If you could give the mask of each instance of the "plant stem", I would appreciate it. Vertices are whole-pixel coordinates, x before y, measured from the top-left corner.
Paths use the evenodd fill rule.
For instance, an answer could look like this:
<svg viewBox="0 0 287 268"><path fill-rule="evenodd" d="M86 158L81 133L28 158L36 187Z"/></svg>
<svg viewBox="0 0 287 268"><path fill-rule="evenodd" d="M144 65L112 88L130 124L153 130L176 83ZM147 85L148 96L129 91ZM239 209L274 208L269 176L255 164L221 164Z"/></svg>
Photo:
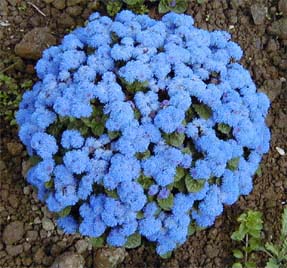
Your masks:
<svg viewBox="0 0 287 268"><path fill-rule="evenodd" d="M246 263L248 259L247 246L248 248L249 237L247 233L245 243L245 263Z"/></svg>
<svg viewBox="0 0 287 268"><path fill-rule="evenodd" d="M12 64L5 68L6 69L0 70L0 73L3 73L13 68L17 63L18 62L16 62Z"/></svg>

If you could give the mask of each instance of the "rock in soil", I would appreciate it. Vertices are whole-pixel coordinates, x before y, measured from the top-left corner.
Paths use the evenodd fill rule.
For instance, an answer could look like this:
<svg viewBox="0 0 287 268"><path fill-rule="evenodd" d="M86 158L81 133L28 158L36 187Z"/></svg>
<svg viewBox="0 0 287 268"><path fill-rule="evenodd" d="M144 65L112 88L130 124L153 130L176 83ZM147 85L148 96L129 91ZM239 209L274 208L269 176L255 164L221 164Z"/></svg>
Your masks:
<svg viewBox="0 0 287 268"><path fill-rule="evenodd" d="M270 28L269 27L269 32L272 34L276 35L280 38L287 40L287 18L282 18L278 20L273 22Z"/></svg>
<svg viewBox="0 0 287 268"><path fill-rule="evenodd" d="M53 1L53 6L58 9L61 10L62 10L66 7L65 0L57 0Z"/></svg>
<svg viewBox="0 0 287 268"><path fill-rule="evenodd" d="M89 245L87 241L83 239L79 240L78 240L75 245L75 247L78 253L80 254L86 251L87 250Z"/></svg>
<svg viewBox="0 0 287 268"><path fill-rule="evenodd" d="M43 229L47 231L51 231L55 229L53 228L55 228L53 223L50 219L46 218L43 218L42 221L42 225Z"/></svg>
<svg viewBox="0 0 287 268"><path fill-rule="evenodd" d="M285 0L280 0L278 4L278 5L279 12L283 12L281 13L286 16L287 14L287 1Z"/></svg>
<svg viewBox="0 0 287 268"><path fill-rule="evenodd" d="M94 265L94 267L92 268L113 268L117 267L117 265L123 262L127 254L125 249L123 248L101 248L103 249L98 249L95 254Z"/></svg>
<svg viewBox="0 0 287 268"><path fill-rule="evenodd" d="M8 254L8 255L12 256L16 256L22 253L23 251L23 246L21 245L8 245L6 248L6 250Z"/></svg>
<svg viewBox="0 0 287 268"><path fill-rule="evenodd" d="M13 222L12 222L6 226L3 232L3 236L2 238L3 242L7 245L11 245L17 242L23 238L24 232L24 226L23 222L17 221Z"/></svg>
<svg viewBox="0 0 287 268"><path fill-rule="evenodd" d="M264 6L257 4L255 4L251 6L250 9L254 23L257 25L261 25L264 24L265 19L267 12L267 8Z"/></svg>
<svg viewBox="0 0 287 268"><path fill-rule="evenodd" d="M84 258L80 255L75 253L69 252L67 252L57 257L54 262L50 268L84 268L84 262L85 264Z"/></svg>
<svg viewBox="0 0 287 268"><path fill-rule="evenodd" d="M21 143L15 142L11 142L7 143L7 149L9 153L13 156L15 156L21 154L21 153L23 150L23 145Z"/></svg>
<svg viewBox="0 0 287 268"><path fill-rule="evenodd" d="M263 92L268 95L269 98L272 103L281 93L282 89L282 82L278 79L275 80L266 80L263 85L264 86L259 89L260 92Z"/></svg>
<svg viewBox="0 0 287 268"><path fill-rule="evenodd" d="M56 44L56 39L50 32L48 28L44 27L40 28L35 28L26 34L25 35L21 41L21 42L16 45L15 49L15 53L21 57L23 58L36 60L40 58L44 49L48 48L48 47Z"/></svg>

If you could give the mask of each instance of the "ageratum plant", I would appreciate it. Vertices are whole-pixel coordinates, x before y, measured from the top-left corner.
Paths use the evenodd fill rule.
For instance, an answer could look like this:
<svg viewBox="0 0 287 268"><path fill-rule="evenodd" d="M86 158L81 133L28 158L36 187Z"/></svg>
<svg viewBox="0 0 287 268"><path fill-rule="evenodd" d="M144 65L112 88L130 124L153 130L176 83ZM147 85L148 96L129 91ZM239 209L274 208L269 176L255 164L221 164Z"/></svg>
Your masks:
<svg viewBox="0 0 287 268"><path fill-rule="evenodd" d="M78 233L103 241L112 246L134 247L140 245L142 237L155 243L157 254L165 255L185 242L192 226L207 227L213 224L216 217L222 213L224 204L231 205L242 195L248 195L252 189L252 177L256 171L263 154L268 151L270 134L264 122L269 105L268 99L264 93L258 93L248 71L238 63L243 53L238 45L230 40L230 34L223 31L207 31L193 27L193 17L171 13L164 16L161 21L154 20L145 15L136 15L129 11L121 11L114 20L94 13L85 27L77 29L64 37L62 44L45 50L36 67L39 80L32 89L24 94L17 116L17 121L20 127L19 136L36 164L28 171L27 181L38 189L38 198L46 203L50 211L59 213L58 225L67 233Z"/></svg>

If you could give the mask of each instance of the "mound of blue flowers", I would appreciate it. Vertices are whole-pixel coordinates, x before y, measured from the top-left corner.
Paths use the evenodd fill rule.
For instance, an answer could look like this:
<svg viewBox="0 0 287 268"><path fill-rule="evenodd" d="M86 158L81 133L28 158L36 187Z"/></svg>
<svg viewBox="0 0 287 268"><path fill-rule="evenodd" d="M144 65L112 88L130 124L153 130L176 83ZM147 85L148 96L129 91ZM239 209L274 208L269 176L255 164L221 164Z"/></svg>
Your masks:
<svg viewBox="0 0 287 268"><path fill-rule="evenodd" d="M249 194L252 189L252 177L257 170L263 154L269 150L270 133L264 122L270 102L265 94L256 92L256 88L248 71L238 63L243 54L241 48L230 40L231 35L223 31L207 31L193 27L193 17L171 13L164 16L161 21L154 20L145 15L136 15L129 11L121 11L114 20L94 13L85 27L77 29L65 36L61 44L45 50L36 67L39 80L32 89L24 94L17 116L17 121L20 127L19 135L32 158L34 165L29 171L27 177L28 182L37 188L39 199L46 203L50 211L59 213L58 225L67 233L78 233L103 241L112 246L138 246L143 238L155 243L157 253L161 255L167 254L185 242L193 226L210 227L223 210L223 206L233 204L240 196Z"/></svg>

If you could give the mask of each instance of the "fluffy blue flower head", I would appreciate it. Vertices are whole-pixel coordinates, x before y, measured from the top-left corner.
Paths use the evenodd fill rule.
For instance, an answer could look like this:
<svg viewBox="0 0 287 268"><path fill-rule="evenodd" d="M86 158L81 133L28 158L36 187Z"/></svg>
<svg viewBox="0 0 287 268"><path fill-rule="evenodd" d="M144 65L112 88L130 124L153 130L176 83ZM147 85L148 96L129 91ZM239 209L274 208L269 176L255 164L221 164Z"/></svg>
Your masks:
<svg viewBox="0 0 287 268"><path fill-rule="evenodd" d="M132 246L132 240L138 246L142 236L154 243L158 254L165 255L187 240L189 224L196 224L202 227L211 226L223 210L224 205L233 205L241 195L248 195L252 190L252 178L264 154L269 150L270 132L264 123L270 100L262 93L258 93L249 73L238 62L244 53L227 32L202 30L193 26L193 20L190 16L168 13L159 22L145 15L136 15L129 11L121 11L113 20L94 12L85 27L79 28L65 36L61 44L47 49L36 65L36 69L39 80L32 89L24 94L17 115L17 121L20 129L19 136L36 164L28 171L27 181L38 189L38 196L50 210L59 214L58 225L67 233L77 233L95 238L105 238L106 243L113 246Z"/></svg>

